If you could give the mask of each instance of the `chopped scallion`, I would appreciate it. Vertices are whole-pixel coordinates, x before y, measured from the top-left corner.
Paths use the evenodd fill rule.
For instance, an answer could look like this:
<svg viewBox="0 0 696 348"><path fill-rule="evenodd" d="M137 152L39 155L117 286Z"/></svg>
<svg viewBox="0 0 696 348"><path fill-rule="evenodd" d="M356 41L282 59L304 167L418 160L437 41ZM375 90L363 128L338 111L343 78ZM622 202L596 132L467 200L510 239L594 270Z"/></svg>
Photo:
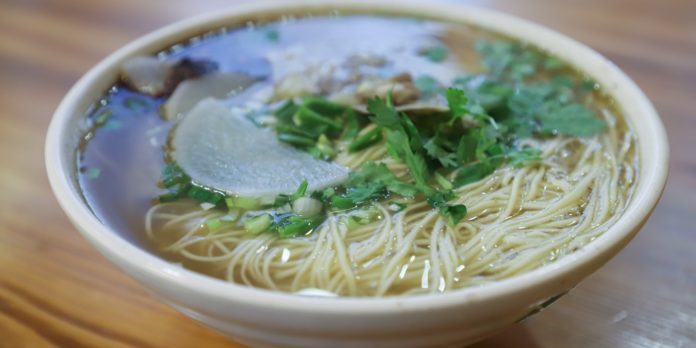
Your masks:
<svg viewBox="0 0 696 348"><path fill-rule="evenodd" d="M380 127L376 127L362 135L357 137L348 147L349 152L355 152L360 151L373 145L377 143L382 140L382 130Z"/></svg>
<svg viewBox="0 0 696 348"><path fill-rule="evenodd" d="M272 218L270 214L262 214L250 218L245 221L244 226L246 231L252 234L258 234L268 230L272 223Z"/></svg>
<svg viewBox="0 0 696 348"><path fill-rule="evenodd" d="M261 201L259 199L252 197L248 197L238 196L236 197L229 197L225 199L226 206L230 209L238 208L248 210L256 210L262 207Z"/></svg>

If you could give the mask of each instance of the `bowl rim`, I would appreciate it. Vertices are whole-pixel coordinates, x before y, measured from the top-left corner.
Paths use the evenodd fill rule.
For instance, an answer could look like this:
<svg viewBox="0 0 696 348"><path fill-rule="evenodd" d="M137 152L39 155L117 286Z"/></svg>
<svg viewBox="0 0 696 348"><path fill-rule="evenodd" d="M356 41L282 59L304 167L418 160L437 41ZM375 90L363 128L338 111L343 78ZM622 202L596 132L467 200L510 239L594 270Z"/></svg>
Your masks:
<svg viewBox="0 0 696 348"><path fill-rule="evenodd" d="M421 1L373 2L366 0L301 0L292 2L268 1L240 4L172 23L138 38L110 54L79 79L60 103L53 116L47 134L45 146L45 159L50 185L62 209L77 228L99 251L129 274L127 268L138 271L139 275L198 296L232 302L243 301L247 304L274 309L310 313L350 313L369 314L427 310L451 306L472 301L491 301L546 284L563 275L600 259L608 260L635 234L659 200L667 179L669 150L664 126L651 103L635 83L611 62L587 46L543 26L493 10L448 3L426 3ZM320 298L302 296L230 283L181 268L129 242L96 218L71 180L65 150L66 135L71 131L68 126L93 84L98 83L106 70L144 48L184 33L194 32L198 29L220 27L214 24L240 16L252 17L304 11L324 11L328 9L337 9L348 12L375 12L404 16L415 15L473 24L517 38L521 38L570 60L570 54L580 54L591 63L601 65L610 80L632 97L642 112L639 118L651 135L638 139L640 149L645 141L650 144L656 163L641 163L641 174L631 201L619 219L597 239L555 262L516 276L484 285L435 294L368 298L354 297ZM632 114L630 123L637 123ZM582 64L577 66L586 72Z"/></svg>

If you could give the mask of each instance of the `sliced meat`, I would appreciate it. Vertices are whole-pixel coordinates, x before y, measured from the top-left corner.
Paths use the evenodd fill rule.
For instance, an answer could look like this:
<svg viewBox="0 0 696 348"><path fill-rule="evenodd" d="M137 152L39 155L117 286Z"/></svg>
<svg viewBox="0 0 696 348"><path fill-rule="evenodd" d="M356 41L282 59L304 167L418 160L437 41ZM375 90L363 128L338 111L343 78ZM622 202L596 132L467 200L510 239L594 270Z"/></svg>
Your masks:
<svg viewBox="0 0 696 348"><path fill-rule="evenodd" d="M217 70L217 64L209 60L196 60L185 58L175 62L162 60L152 56L137 56L126 61L122 64L120 72L120 78L123 83L130 88L142 93L154 96L165 96L171 94L181 81L201 76Z"/></svg>
<svg viewBox="0 0 696 348"><path fill-rule="evenodd" d="M237 73L225 73L215 72L200 77L187 79L180 83L162 108L162 114L165 119L173 119L180 118L189 111L200 101L208 97L222 99L233 96L245 90L258 80L245 74Z"/></svg>
<svg viewBox="0 0 696 348"><path fill-rule="evenodd" d="M367 79L357 86L356 95L361 102L365 103L369 98L376 97L385 98L390 91L394 105L401 105L417 101L420 93L418 89L413 83L410 73L402 73L386 79L379 80L377 79Z"/></svg>

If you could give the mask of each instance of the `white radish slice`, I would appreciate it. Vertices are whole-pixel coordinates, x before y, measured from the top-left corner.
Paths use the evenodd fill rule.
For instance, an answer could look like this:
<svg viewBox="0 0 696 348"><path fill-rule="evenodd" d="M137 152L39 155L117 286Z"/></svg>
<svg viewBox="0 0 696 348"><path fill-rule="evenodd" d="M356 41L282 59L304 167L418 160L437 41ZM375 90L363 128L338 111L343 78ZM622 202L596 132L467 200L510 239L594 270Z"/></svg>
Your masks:
<svg viewBox="0 0 696 348"><path fill-rule="evenodd" d="M221 73L211 73L197 78L184 80L176 88L163 107L164 119L175 119L181 117L189 111L200 101L209 97L221 99L233 96L241 92L256 82L256 79L248 75L237 73Z"/></svg>
<svg viewBox="0 0 696 348"><path fill-rule="evenodd" d="M337 185L347 179L349 169L334 163L316 159L310 155L278 141L273 131L258 127L241 115L235 114L220 101L211 98L207 98L198 103L180 122L173 131L171 143L173 148L171 154L172 158L196 183L222 191L228 194L265 199L271 199L280 194L288 194L294 192L304 179L308 181L308 192Z"/></svg>

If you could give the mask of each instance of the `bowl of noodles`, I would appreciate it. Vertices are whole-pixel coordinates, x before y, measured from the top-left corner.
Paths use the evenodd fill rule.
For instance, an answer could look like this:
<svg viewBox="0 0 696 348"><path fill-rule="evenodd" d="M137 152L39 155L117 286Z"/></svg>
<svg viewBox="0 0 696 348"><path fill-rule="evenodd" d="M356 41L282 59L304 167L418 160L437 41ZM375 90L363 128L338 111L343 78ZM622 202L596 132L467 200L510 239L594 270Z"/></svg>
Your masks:
<svg viewBox="0 0 696 348"><path fill-rule="evenodd" d="M148 34L108 56L75 84L55 112L45 143L49 181L60 204L75 226L102 254L174 308L213 329L251 346L368 346L391 347L458 346L475 342L548 306L619 252L641 228L659 199L667 177L668 146L662 123L648 99L622 71L595 51L567 37L524 20L488 10L443 4L296 1L292 3L249 4L179 22Z"/></svg>

